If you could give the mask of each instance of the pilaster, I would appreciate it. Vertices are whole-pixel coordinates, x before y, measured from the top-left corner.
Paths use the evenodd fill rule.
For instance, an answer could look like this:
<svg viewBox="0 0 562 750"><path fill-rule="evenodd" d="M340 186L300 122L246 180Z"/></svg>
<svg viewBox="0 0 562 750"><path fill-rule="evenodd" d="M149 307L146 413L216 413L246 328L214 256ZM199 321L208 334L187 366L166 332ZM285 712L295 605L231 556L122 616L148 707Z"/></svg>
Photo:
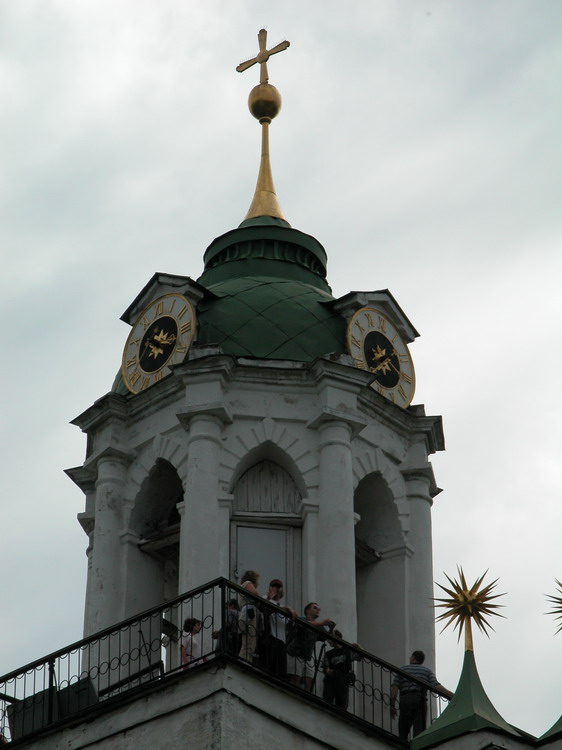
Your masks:
<svg viewBox="0 0 562 750"><path fill-rule="evenodd" d="M119 533L123 523L123 513L124 491L127 481L128 468L134 456L121 450L107 448L95 458L96 477L95 518L90 574L88 585L88 598L86 609L85 636L107 627L123 618L123 605L121 571L121 545Z"/></svg>
<svg viewBox="0 0 562 750"><path fill-rule="evenodd" d="M224 555L218 555L222 545L228 546L229 536L223 537L224 518L219 501L219 470L223 425L231 420L230 416L219 402L198 407L194 407L178 415L179 420L187 431L188 452L184 502L178 506L181 518L180 535L180 553L178 577L179 592L185 592L221 575L228 576L228 567L224 570Z"/></svg>
<svg viewBox="0 0 562 750"><path fill-rule="evenodd" d="M319 514L318 518L317 559L322 562L316 573L318 589L318 602L322 608L322 618L327 617L334 620L346 640L355 641L357 636L356 590L355 571L355 524L351 440L357 421L344 414L338 414L333 410L326 411L310 425L319 432Z"/></svg>
<svg viewBox="0 0 562 750"><path fill-rule="evenodd" d="M435 664L435 644L434 611L431 605L433 594L432 531L431 523L432 485L433 474L429 465L403 471L406 488L406 495L409 508L409 529L407 534L408 544L414 551L414 557L410 562L407 581L408 629L410 646L408 652L419 649L425 652L428 663Z"/></svg>

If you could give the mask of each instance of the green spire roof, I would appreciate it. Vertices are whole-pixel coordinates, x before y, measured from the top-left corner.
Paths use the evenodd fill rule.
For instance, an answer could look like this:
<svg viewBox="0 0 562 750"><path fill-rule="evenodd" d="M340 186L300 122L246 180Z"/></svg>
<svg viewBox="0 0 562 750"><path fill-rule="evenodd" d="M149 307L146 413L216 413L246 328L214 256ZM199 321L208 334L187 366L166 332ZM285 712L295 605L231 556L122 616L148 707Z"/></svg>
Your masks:
<svg viewBox="0 0 562 750"><path fill-rule="evenodd" d="M538 739L541 743L544 741L554 739L558 735L562 736L562 714L555 724L546 732Z"/></svg>
<svg viewBox="0 0 562 750"><path fill-rule="evenodd" d="M433 746L468 733L484 729L496 730L520 738L529 737L516 729L505 721L496 710L489 699L483 687L477 671L473 650L466 650L462 672L456 692L445 710L427 729L412 740L411 745L412 750L419 750Z"/></svg>

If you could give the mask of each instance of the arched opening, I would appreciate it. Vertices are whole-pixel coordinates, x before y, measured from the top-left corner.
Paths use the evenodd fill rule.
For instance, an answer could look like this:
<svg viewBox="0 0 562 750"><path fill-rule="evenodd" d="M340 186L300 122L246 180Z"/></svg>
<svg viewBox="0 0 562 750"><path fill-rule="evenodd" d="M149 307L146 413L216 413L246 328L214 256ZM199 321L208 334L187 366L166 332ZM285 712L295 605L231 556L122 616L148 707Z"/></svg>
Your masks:
<svg viewBox="0 0 562 750"><path fill-rule="evenodd" d="M237 481L233 493L233 513L231 523L231 577L238 582L246 570L256 570L260 575L260 592L265 593L269 581L274 578L280 578L285 584L286 603L299 609L301 604L301 519L299 513L302 496L293 477L278 463L268 458L263 458L247 468Z"/></svg>
<svg viewBox="0 0 562 750"><path fill-rule="evenodd" d="M142 485L131 514L130 527L139 537L138 546L139 555L135 557L134 565L130 570L130 577L134 577L140 590L136 597L137 610L157 605L178 595L179 540L180 528L180 517L176 505L183 500L183 488L181 480L175 468L166 460L158 458Z"/></svg>
<svg viewBox="0 0 562 750"><path fill-rule="evenodd" d="M356 546L356 571L358 638L363 647L386 659L390 658L386 641L392 642L397 632L397 623L403 623L404 598L406 593L404 577L404 543L396 506L390 489L380 474L370 474L362 479L356 489L354 497L354 509L360 518L355 528ZM388 632L394 635L389 639Z"/></svg>

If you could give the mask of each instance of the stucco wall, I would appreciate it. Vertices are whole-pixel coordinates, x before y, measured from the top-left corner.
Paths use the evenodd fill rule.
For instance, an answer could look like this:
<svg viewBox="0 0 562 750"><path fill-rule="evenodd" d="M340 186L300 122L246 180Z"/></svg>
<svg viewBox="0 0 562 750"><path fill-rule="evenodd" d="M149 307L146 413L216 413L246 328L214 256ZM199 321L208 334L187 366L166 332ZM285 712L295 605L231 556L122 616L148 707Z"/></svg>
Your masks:
<svg viewBox="0 0 562 750"><path fill-rule="evenodd" d="M206 670L194 671L125 705L98 715L92 720L69 727L20 745L28 750L77 750L84 748L110 750L179 750L188 747L192 750L261 750L266 747L270 750L317 750L329 748L345 750L373 750L394 746L373 735L369 736L353 723L284 690L231 666L217 669L216 664Z"/></svg>

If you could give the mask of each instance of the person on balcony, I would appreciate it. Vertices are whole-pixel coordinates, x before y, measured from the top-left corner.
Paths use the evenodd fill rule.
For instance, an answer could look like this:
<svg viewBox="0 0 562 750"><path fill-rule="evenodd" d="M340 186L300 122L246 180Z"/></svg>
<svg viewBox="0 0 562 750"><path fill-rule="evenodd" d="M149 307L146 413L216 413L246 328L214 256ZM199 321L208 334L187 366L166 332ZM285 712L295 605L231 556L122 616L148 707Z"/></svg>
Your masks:
<svg viewBox="0 0 562 750"><path fill-rule="evenodd" d="M257 602L249 598L245 598L239 614L239 627L241 635L241 642L239 656L250 662L254 662L257 646L257 642L259 615L257 606ZM252 570L248 570L243 574L240 584L246 591L257 596L260 596L258 589L260 574Z"/></svg>
<svg viewBox="0 0 562 750"><path fill-rule="evenodd" d="M287 677L287 665L286 640L287 622L297 617L297 612L290 607L280 604L284 595L283 582L279 579L274 579L270 581L266 599L279 607L279 612L273 612L268 608L264 608L264 621L263 633L258 636L258 651L260 659L260 665L269 672L284 679Z"/></svg>
<svg viewBox="0 0 562 750"><path fill-rule="evenodd" d="M326 701L344 709L348 708L349 686L355 682L355 675L353 671L353 661L358 661L361 657L344 646L332 640L329 648L325 653L322 664L324 676L322 697ZM338 639L343 639L342 633L338 630L334 630L334 634ZM359 644L353 644L356 648Z"/></svg>
<svg viewBox="0 0 562 750"><path fill-rule="evenodd" d="M413 727L413 737L426 729L427 703L427 690L418 683L408 680L405 676L396 674L391 687L390 697L392 718L396 717L396 711L395 704L398 693L400 694L399 707L400 711L398 725L399 735L401 739L407 740L411 728ZM416 650L411 655L409 664L402 667L403 671L441 690L451 696L450 692L439 683L434 673L428 667L423 665L425 658L424 651Z"/></svg>
<svg viewBox="0 0 562 750"><path fill-rule="evenodd" d="M202 646L200 637L200 633L202 626L202 621L195 618L187 618L184 622L181 643L181 663L186 668L192 667L202 663L206 660L202 656Z"/></svg>
<svg viewBox="0 0 562 750"><path fill-rule="evenodd" d="M288 663L287 667L288 677L291 683L297 686L304 685L304 689L311 693L317 666L314 659L316 642L322 637L319 631L332 632L336 623L332 620L327 618L320 621L319 616L321 609L316 602L310 602L304 609L305 620L311 627L304 627L296 620L291 628L287 642Z"/></svg>

